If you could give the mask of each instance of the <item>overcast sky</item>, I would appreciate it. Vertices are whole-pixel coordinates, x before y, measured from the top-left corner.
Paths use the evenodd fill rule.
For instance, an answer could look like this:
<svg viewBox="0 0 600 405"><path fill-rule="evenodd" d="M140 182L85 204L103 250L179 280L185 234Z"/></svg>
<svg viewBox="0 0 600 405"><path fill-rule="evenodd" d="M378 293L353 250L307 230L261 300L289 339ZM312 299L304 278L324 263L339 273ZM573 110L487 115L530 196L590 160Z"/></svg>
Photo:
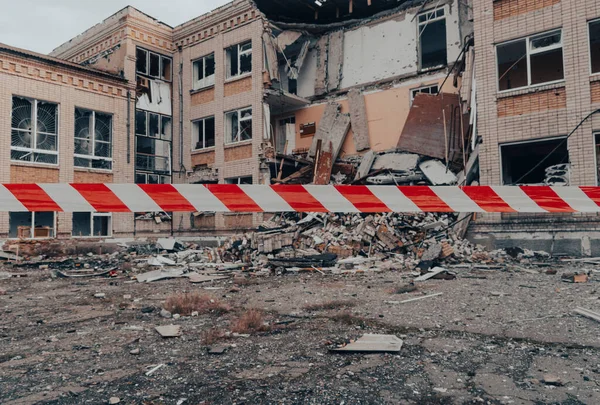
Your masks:
<svg viewBox="0 0 600 405"><path fill-rule="evenodd" d="M132 6L171 26L175 26L190 20L232 0L0 0L0 42L10 45L46 54L50 52L55 48L128 5Z"/></svg>

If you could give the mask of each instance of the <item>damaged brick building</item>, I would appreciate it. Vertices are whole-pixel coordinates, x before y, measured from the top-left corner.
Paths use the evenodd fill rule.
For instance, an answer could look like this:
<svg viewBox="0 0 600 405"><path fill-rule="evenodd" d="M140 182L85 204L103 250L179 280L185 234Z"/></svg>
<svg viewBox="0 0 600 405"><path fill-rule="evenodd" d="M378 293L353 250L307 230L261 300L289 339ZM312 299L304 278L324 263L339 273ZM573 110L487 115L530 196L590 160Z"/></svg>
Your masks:
<svg viewBox="0 0 600 405"><path fill-rule="evenodd" d="M52 51L49 57L20 50L12 51L21 64L45 63L48 69L15 68L3 52L0 63L11 84L2 87L4 111L15 116L21 98L31 103L30 113L36 115L37 103L56 103L54 158L46 158L35 146L29 155L14 138L10 163L1 167L5 182L79 182L159 184L252 184L295 183L328 184L331 177L346 184L379 174L372 184L423 181L422 174L399 175L393 166L403 159L393 152L412 153L415 167L423 156L437 159L458 172L467 164L472 127L469 118L472 95L472 14L468 2L456 0L426 1L422 0L324 1L295 0L283 7L278 2L236 0L177 27L171 27L129 6ZM44 223L12 213L1 216L0 235L30 237L182 235L253 228L263 220L263 214L162 213L158 212L130 214L95 214L91 225L80 215L59 214ZM61 71L69 69L84 73L86 77L70 79ZM17 134L26 130L5 124L4 132ZM378 164L378 153L392 152ZM35 230L41 226L51 229L49 234ZM39 81L52 82L44 91ZM75 89L67 103L67 88ZM361 159L371 163L358 169ZM29 220L30 233L21 228ZM430 129L421 137L423 127Z"/></svg>

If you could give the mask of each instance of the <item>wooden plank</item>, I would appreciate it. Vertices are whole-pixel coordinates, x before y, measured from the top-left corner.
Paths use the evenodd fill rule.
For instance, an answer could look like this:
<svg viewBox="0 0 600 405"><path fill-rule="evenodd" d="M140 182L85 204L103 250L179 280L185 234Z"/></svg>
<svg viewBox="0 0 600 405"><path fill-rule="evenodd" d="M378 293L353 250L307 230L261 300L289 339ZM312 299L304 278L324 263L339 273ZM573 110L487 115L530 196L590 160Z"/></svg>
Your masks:
<svg viewBox="0 0 600 405"><path fill-rule="evenodd" d="M282 171L285 160L285 158L282 158L281 161L279 169L279 174L278 172L277 180L280 181L282 176ZM284 148L283 154L286 155L287 153L288 142L287 139Z"/></svg>
<svg viewBox="0 0 600 405"><path fill-rule="evenodd" d="M273 182L278 183L284 184L289 182L292 180L302 177L308 173L310 173L313 168L313 166L306 166L289 176L281 180L273 179L272 180Z"/></svg>
<svg viewBox="0 0 600 405"><path fill-rule="evenodd" d="M328 151L320 152L320 156L316 168L316 173L314 181L314 185L328 185L330 182L332 171L333 165L333 161L332 152ZM333 149L330 141L329 150Z"/></svg>
<svg viewBox="0 0 600 405"><path fill-rule="evenodd" d="M364 96L358 89L352 89L348 95L348 99L353 137L356 149L359 152L370 148L370 144L367 113Z"/></svg>

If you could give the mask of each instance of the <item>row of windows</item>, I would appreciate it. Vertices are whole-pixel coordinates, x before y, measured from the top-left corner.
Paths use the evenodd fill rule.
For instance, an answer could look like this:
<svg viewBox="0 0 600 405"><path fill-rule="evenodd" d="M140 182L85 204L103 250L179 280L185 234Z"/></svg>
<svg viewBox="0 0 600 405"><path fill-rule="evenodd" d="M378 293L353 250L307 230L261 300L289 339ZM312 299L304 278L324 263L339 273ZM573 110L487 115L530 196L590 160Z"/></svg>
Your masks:
<svg viewBox="0 0 600 405"><path fill-rule="evenodd" d="M9 238L31 239L52 238L56 236L56 216L54 212L11 212L9 215ZM112 234L112 214L106 213L74 212L72 218L72 237L110 237Z"/></svg>
<svg viewBox="0 0 600 405"><path fill-rule="evenodd" d="M499 91L504 91L557 82L564 80L563 32L559 29L547 33L539 34L507 42L496 46L498 87ZM589 22L589 43L592 74L600 73L600 20Z"/></svg>
<svg viewBox="0 0 600 405"><path fill-rule="evenodd" d="M252 108L245 108L238 110L229 112L225 114L225 144L234 144L252 139ZM215 147L215 119L213 115L193 122L192 145L192 150L198 150Z"/></svg>
<svg viewBox="0 0 600 405"><path fill-rule="evenodd" d="M14 96L12 100L11 129L11 161L53 164L58 164L58 146L59 140L58 121L58 104L22 97ZM74 163L75 167L106 169L112 169L112 115L80 108L75 108L74 117Z"/></svg>
<svg viewBox="0 0 600 405"><path fill-rule="evenodd" d="M225 54L226 72L227 78L238 76L252 72L252 41L247 41L225 49ZM215 54L211 53L193 62L193 89L195 90L214 85L215 81L215 71L216 69Z"/></svg>

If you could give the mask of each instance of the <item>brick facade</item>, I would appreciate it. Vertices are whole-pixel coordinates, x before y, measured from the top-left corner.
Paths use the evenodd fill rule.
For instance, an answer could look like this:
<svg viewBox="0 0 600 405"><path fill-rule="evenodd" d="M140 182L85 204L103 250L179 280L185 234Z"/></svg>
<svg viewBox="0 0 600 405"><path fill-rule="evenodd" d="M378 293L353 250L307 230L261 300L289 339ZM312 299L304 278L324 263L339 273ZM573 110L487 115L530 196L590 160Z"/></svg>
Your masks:
<svg viewBox="0 0 600 405"><path fill-rule="evenodd" d="M536 112L560 109L566 108L566 91L564 87L551 90L546 90L538 92L519 95L509 97L505 97L498 99L498 117L503 117L528 114Z"/></svg>
<svg viewBox="0 0 600 405"><path fill-rule="evenodd" d="M17 165L11 164L10 169L10 183L59 183L60 169L58 168L50 168L34 167L22 165Z"/></svg>
<svg viewBox="0 0 600 405"><path fill-rule="evenodd" d="M208 89L195 92L191 95L191 105L194 106L209 103L215 100L215 91L214 87L212 87Z"/></svg>
<svg viewBox="0 0 600 405"><path fill-rule="evenodd" d="M73 183L113 183L114 174L110 173L97 173L86 171L75 170L74 176Z"/></svg>
<svg viewBox="0 0 600 405"><path fill-rule="evenodd" d="M249 159L252 157L252 144L237 146L227 146L225 149L224 158L225 162L240 161L238 160Z"/></svg>
<svg viewBox="0 0 600 405"><path fill-rule="evenodd" d="M518 15L525 14L554 5L560 2L562 0L496 0L493 5L494 7L494 20L501 20L507 18L513 17Z"/></svg>
<svg viewBox="0 0 600 405"><path fill-rule="evenodd" d="M199 152L193 152L191 158L192 164L192 168L199 166L209 165L213 165L215 162L215 151L203 151Z"/></svg>
<svg viewBox="0 0 600 405"><path fill-rule="evenodd" d="M250 91L252 90L252 80L251 76L246 78L240 79L232 81L225 83L224 90L224 96L227 97Z"/></svg>

